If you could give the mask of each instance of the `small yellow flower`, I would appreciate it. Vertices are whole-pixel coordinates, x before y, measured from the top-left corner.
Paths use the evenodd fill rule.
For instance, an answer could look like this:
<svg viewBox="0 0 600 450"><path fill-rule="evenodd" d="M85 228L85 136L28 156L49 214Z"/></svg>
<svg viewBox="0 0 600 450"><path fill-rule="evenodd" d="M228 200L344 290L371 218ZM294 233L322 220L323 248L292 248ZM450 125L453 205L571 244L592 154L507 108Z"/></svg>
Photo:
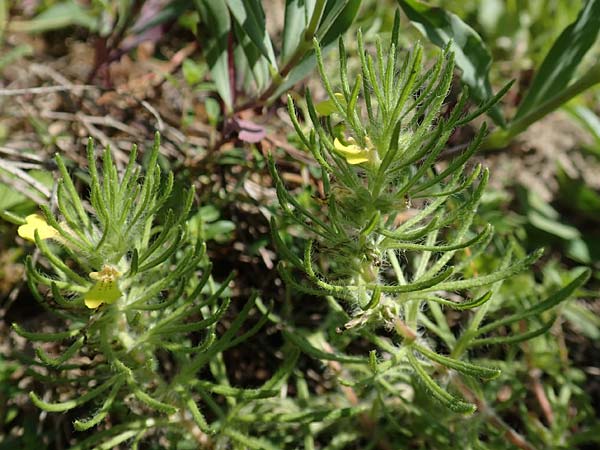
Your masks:
<svg viewBox="0 0 600 450"><path fill-rule="evenodd" d="M26 223L20 226L17 231L19 236L30 241L35 242L35 231L37 230L40 239L47 239L60 237L58 231L47 223L44 218L37 214L31 214L26 217Z"/></svg>
<svg viewBox="0 0 600 450"><path fill-rule="evenodd" d="M91 309L98 308L102 303L112 304L122 296L122 294L117 281L121 275L114 266L104 265L100 272L93 272L89 274L90 278L96 282L84 296L84 302L87 307Z"/></svg>
<svg viewBox="0 0 600 450"><path fill-rule="evenodd" d="M370 161L374 155L375 149L367 136L367 148L363 148L356 143L355 139L351 137L347 141L349 145L344 145L337 137L334 141L334 147L337 152L344 157L349 164L354 165Z"/></svg>

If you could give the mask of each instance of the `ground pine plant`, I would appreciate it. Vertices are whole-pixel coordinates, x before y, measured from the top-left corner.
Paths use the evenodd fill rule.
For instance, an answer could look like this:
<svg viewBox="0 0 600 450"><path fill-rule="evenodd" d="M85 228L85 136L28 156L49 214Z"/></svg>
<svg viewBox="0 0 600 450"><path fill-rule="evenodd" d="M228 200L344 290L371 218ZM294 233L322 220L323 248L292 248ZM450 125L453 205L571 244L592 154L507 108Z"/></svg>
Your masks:
<svg viewBox="0 0 600 450"><path fill-rule="evenodd" d="M268 161L280 204L272 222L273 240L280 259L279 272L291 291L289 309L274 313L255 295L228 317L230 276L219 283L213 279L204 243L198 240L189 218L194 216L194 192L175 190L174 175L160 171L158 135L143 170L138 166L135 147L124 170L119 171L106 148L99 168L93 143L87 145L88 169L75 181L60 155L55 158L60 175L53 208L40 204L41 213L22 218L4 212L2 216L20 225L18 235L36 245L33 256L26 260L28 287L35 298L53 319L37 328L15 322L14 331L34 344L35 358L25 359L35 383L29 399L42 411L68 418L76 432L65 445L43 441L50 448L194 448L245 450L395 448L533 449L504 422L486 394L494 382L515 373L523 361L514 357L520 343L547 333L555 321L557 307L587 281L590 271L574 269L561 287L547 296L528 291L517 300L506 295L506 287L536 264L542 253L525 254L517 244L498 242L490 226L481 226L476 213L489 177L487 169L469 162L487 132L483 125L467 148L452 159L443 154L451 134L492 107L508 87L487 103L468 111L468 92L450 96L454 70L453 54L448 46L431 65L423 62L423 48L399 49L399 20L397 16L389 44L376 41L375 52L368 51L358 33L359 74L350 76L343 41L339 42L339 84L329 80L318 41L313 44L327 100L316 105L306 91L303 124L290 96L287 107L298 138L319 165L323 191L316 205L288 191L273 159ZM222 354L256 334L269 319L281 333L283 362L260 387L232 387ZM301 294L325 301L322 323L314 328L300 326L289 312L301 308ZM290 236L281 230L289 225L304 239L304 253L298 253Z"/></svg>
<svg viewBox="0 0 600 450"><path fill-rule="evenodd" d="M18 230L20 236L35 243L39 255L27 258L27 279L30 290L41 305L60 320L59 331L41 332L13 324L15 332L35 343L37 358L33 363L32 374L41 381L42 393L30 391L30 398L36 406L50 413L69 413L76 431L97 429L88 439L80 439L74 448L113 448L121 443L135 449L143 439L165 435L172 441L189 442L190 448L250 440L229 421L237 416L235 410L256 399L273 396L292 368L298 352L291 349L282 368L262 387L246 390L230 386L221 356L223 351L239 344L261 328L264 318L247 329L240 331L254 304L256 296L250 299L231 322L224 333L217 333L216 326L227 310L229 303L227 296L231 276L219 284L212 279L204 243L198 241L189 230L187 219L193 204L194 191L189 189L176 209L168 207L173 195L173 174L163 175L158 164L159 138L157 134L144 174L136 164L136 147L132 149L128 165L122 173L118 172L108 148L103 153L102 171L98 171L93 143L89 143L87 150L89 167L89 201L82 200L60 155L55 158L61 175L57 191L57 214L41 204L43 215L30 215L26 219L10 218L22 224ZM227 399L230 411L213 399L213 394Z"/></svg>
<svg viewBox="0 0 600 450"><path fill-rule="evenodd" d="M329 100L316 104L307 89L305 99L306 125L301 124L295 103L288 98L288 111L300 141L320 166L323 190L318 208L312 207L287 190L273 160L270 165L282 213L271 221L275 243L283 260L279 266L280 274L292 290L325 299L342 322L328 321L320 336L331 341L324 346L312 330L289 327L288 336L305 353L319 359L346 364L346 378L339 383L373 398L372 414L383 411L383 421L407 436L412 434L395 415L411 412L420 418L423 435L441 425L427 420L440 403L449 412L469 415L480 409L484 418L505 433L504 424L484 402L477 380L489 380L499 376L503 361L477 360L476 350L502 344L513 345L548 332L554 321L553 308L569 297L588 280L589 271L576 271L569 283L547 298L537 298L516 308L505 303L501 291L503 281L529 269L541 257L541 250L525 255L516 244L501 244L501 258L482 273L480 261L492 250L492 226L476 226L474 220L489 177L487 169L468 163L487 131L483 124L470 144L462 153L446 161L442 154L452 133L486 111L503 95L508 86L491 101L469 112L467 106L468 92L462 92L451 107L450 95L455 59L448 46L430 66L423 63L423 49L417 44L410 51L398 48L399 21L397 16L389 44L377 40L375 52L367 52L360 32L358 36L359 74L349 75L343 40L339 42L339 83L329 79L317 41L315 45L320 76ZM307 238L302 256L294 252L281 230L290 225ZM344 347L352 348L352 343L373 349L363 357L343 353ZM468 446L480 444L477 430L469 434L465 427ZM406 401L403 408L394 410L390 396ZM407 385L424 395L402 396ZM451 323L449 317L456 323L457 313L449 314L452 309L462 314L459 327Z"/></svg>

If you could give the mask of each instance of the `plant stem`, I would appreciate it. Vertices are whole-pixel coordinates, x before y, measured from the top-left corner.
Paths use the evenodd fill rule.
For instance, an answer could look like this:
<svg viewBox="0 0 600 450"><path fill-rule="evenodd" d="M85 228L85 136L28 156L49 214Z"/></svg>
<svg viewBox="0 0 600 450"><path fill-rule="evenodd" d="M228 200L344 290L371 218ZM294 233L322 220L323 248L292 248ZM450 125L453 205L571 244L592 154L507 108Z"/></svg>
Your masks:
<svg viewBox="0 0 600 450"><path fill-rule="evenodd" d="M485 139L480 148L481 151L486 151L499 149L507 146L513 138L524 131L531 125L573 98L596 84L600 83L600 62L593 66L582 76L575 82L558 94L542 104L524 116L512 122L507 129L497 129Z"/></svg>

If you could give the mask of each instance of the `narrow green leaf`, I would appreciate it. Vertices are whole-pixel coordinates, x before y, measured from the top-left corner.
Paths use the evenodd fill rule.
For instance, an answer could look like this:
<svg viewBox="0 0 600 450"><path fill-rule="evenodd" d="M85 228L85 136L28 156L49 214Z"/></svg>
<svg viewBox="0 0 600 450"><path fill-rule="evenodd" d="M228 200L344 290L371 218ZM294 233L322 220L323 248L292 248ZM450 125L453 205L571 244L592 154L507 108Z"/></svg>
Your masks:
<svg viewBox="0 0 600 450"><path fill-rule="evenodd" d="M278 390L258 389L245 389L217 384L202 380L196 380L195 383L199 385L204 389L208 391L216 394L248 400L253 399L259 399L272 397L278 394Z"/></svg>
<svg viewBox="0 0 600 450"><path fill-rule="evenodd" d="M7 210L0 210L0 218L10 223L17 225L23 225L27 223L26 219L22 217Z"/></svg>
<svg viewBox="0 0 600 450"><path fill-rule="evenodd" d="M395 231L389 231L384 228L379 229L378 232L383 235L389 238L396 240L402 240L409 241L416 240L426 235L431 231L436 228L439 222L439 216L435 216L426 224L421 227L412 229L409 231L405 231L400 233Z"/></svg>
<svg viewBox="0 0 600 450"><path fill-rule="evenodd" d="M96 397L110 387L117 380L117 376L115 376L89 391L85 394L76 398L76 399L58 403L49 403L41 399L33 392L29 392L29 397L36 406L45 411L52 412L63 412L84 404Z"/></svg>
<svg viewBox="0 0 600 450"><path fill-rule="evenodd" d="M425 370L421 363L416 358L409 350L407 357L410 364L427 389L433 396L437 400L444 406L452 411L459 413L465 413L472 414L476 409L475 405L460 400L441 388L431 377Z"/></svg>
<svg viewBox="0 0 600 450"><path fill-rule="evenodd" d="M36 353L40 360L47 365L56 367L61 365L75 355L76 352L83 346L85 337L81 336L59 356L55 358L50 357L41 347L36 348Z"/></svg>
<svg viewBox="0 0 600 450"><path fill-rule="evenodd" d="M70 330L62 332L48 333L43 333L29 332L25 330L19 325L17 323L13 323L12 326L14 331L21 336L26 338L32 341L53 342L60 341L71 338L76 336L80 333L81 329Z"/></svg>
<svg viewBox="0 0 600 450"><path fill-rule="evenodd" d="M462 310L471 309L482 305L491 299L492 294L491 290L485 294L473 300L465 302L460 303L442 298L438 297L433 297L427 296L422 299L427 301L431 301L442 305L450 307L457 310Z"/></svg>
<svg viewBox="0 0 600 450"><path fill-rule="evenodd" d="M261 422L266 423L295 423L300 422L309 423L327 421L334 421L341 418L355 415L365 410L366 406L358 406L356 407L329 409L303 410L298 412L280 413L277 412L240 414L236 416L234 420L249 423ZM263 450L263 446L259 449Z"/></svg>
<svg viewBox="0 0 600 450"><path fill-rule="evenodd" d="M447 252L470 247L475 245L480 242L486 240L491 234L493 230L492 226L488 224L482 232L470 240L464 242L451 245L435 245L417 244L410 242L400 242L393 239L386 238L381 244L384 249L399 249L413 251Z"/></svg>
<svg viewBox="0 0 600 450"><path fill-rule="evenodd" d="M133 384L134 382L129 385L132 387L134 395L141 401L152 408L164 413L169 414L173 414L177 412L177 408L171 405L165 403L153 398L137 386Z"/></svg>
<svg viewBox="0 0 600 450"><path fill-rule="evenodd" d="M284 337L300 348L305 353L310 356L323 360L327 360L336 361L344 363L352 363L365 364L369 361L362 357L346 355L343 354L326 352L315 347L305 338L297 332L288 331L284 330L283 333Z"/></svg>
<svg viewBox="0 0 600 450"><path fill-rule="evenodd" d="M272 216L270 226L271 224L271 234L276 248L282 257L283 255L286 260L293 264L297 268L303 269L303 264L301 259L292 252L289 248L283 241L278 231L279 226L278 225L276 219Z"/></svg>
<svg viewBox="0 0 600 450"><path fill-rule="evenodd" d="M90 433L88 438L81 440L75 445L70 447L70 450L87 450L92 448L96 450L110 450L118 447L120 443L124 442L146 431L151 428L162 427L168 426L168 419L146 418L142 420L131 421L119 424L103 430ZM130 446L125 447L130 448Z"/></svg>
<svg viewBox="0 0 600 450"><path fill-rule="evenodd" d="M598 156L600 156L600 117L593 111L589 108L583 105L572 105L567 104L562 108L565 110L581 125L591 134L596 144L590 149Z"/></svg>
<svg viewBox="0 0 600 450"><path fill-rule="evenodd" d="M433 7L416 0L397 0L401 7L416 28L433 43L443 49L451 41L451 49L455 54L456 64L462 71L462 80L468 86L475 99L481 102L485 102L494 97L489 80L489 71L492 60L488 49L477 32L464 22L456 15L440 7ZM504 119L498 107L494 106L490 109L489 114L496 124L504 127Z"/></svg>
<svg viewBox="0 0 600 450"><path fill-rule="evenodd" d="M536 316L552 308L570 297L582 286L587 282L591 274L591 270L587 267L575 279L543 301L536 304L525 310L501 319L495 321L478 329L478 334L485 334L499 327L507 325L529 317Z"/></svg>
<svg viewBox="0 0 600 450"><path fill-rule="evenodd" d="M455 290L468 289L488 285L512 276L526 269L536 262L540 258L543 253L543 250L539 250L529 255L525 258L512 264L509 268L496 271L490 274L470 279L443 282L426 289L424 289L428 292L439 290L446 290L451 291Z"/></svg>
<svg viewBox="0 0 600 450"><path fill-rule="evenodd" d="M71 177L68 172L64 163L59 153L55 154L55 162L56 162L60 172L67 191L69 195L69 200L77 212L81 221L85 227L89 227L89 218L84 208L80 197L74 185Z"/></svg>
<svg viewBox="0 0 600 450"><path fill-rule="evenodd" d="M123 383L121 379L114 384L112 389L99 411L97 411L90 419L76 420L74 423L74 428L79 431L83 431L93 427L99 423L105 418L109 411Z"/></svg>
<svg viewBox="0 0 600 450"><path fill-rule="evenodd" d="M546 333L551 328L557 318L555 316L546 322L539 328L515 335L501 336L497 336L485 338L475 339L467 343L469 348L475 347L504 344L514 344L532 339Z"/></svg>
<svg viewBox="0 0 600 450"><path fill-rule="evenodd" d="M262 438L257 438L247 435L235 430L231 426L223 429L222 433L230 438L235 441L239 443L245 448L253 450L279 450L279 447Z"/></svg>
<svg viewBox="0 0 600 450"><path fill-rule="evenodd" d="M500 370L495 368L489 368L469 363L445 356L439 354L427 348L414 343L411 345L419 352L431 360L472 377L480 378L486 380L495 378L501 374Z"/></svg>
<svg viewBox="0 0 600 450"><path fill-rule="evenodd" d="M364 286L369 289L374 289L379 286L381 292L388 293L401 293L423 291L423 290L432 291L443 289L443 288L439 286L454 282L443 282L453 274L454 269L450 266L431 278L426 279L407 284L399 285L386 285L382 286L377 284L368 284Z"/></svg>
<svg viewBox="0 0 600 450"><path fill-rule="evenodd" d="M212 434L214 433L210 426L207 422L204 416L198 407L198 406L190 394L183 386L178 388L179 393L183 399L194 421L203 432L208 434Z"/></svg>
<svg viewBox="0 0 600 450"><path fill-rule="evenodd" d="M81 276L71 269L68 265L52 252L46 242L40 238L38 230L33 231L36 244L44 256L53 266L55 270L64 274L74 282L82 286L87 286L91 283L89 280Z"/></svg>

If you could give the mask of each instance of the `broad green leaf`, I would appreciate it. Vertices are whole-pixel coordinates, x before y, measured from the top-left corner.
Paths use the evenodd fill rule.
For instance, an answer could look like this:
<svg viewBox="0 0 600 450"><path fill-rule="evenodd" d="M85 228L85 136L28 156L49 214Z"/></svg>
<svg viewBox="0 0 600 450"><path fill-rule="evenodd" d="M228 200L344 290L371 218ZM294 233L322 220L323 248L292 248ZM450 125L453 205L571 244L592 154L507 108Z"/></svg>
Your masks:
<svg viewBox="0 0 600 450"><path fill-rule="evenodd" d="M357 14L361 4L361 0L332 0L328 1L316 34L322 49L332 43L337 43L338 39L350 26L353 22Z"/></svg>
<svg viewBox="0 0 600 450"><path fill-rule="evenodd" d="M131 31L136 34L140 34L149 29L154 27L176 19L183 15L190 7L189 0L175 0L168 3L160 8L161 9L147 19L143 20L138 20L133 27Z"/></svg>
<svg viewBox="0 0 600 450"><path fill-rule="evenodd" d="M591 134L594 140L594 146L586 146L587 149L599 156L600 156L600 118L588 107L581 105L572 106L566 104L563 108L583 127Z"/></svg>
<svg viewBox="0 0 600 450"><path fill-rule="evenodd" d="M36 206L32 200L16 190L11 186L0 182L0 210L7 210L13 213L24 216L34 211ZM52 173L42 170L31 170L27 173L32 179L38 181L42 185L51 190L54 180ZM0 174L5 176L5 172L0 169ZM35 189L32 188L30 192L35 193Z"/></svg>
<svg viewBox="0 0 600 450"><path fill-rule="evenodd" d="M207 97L204 102L208 120L209 124L215 127L219 121L221 113L219 103L217 100L211 97Z"/></svg>
<svg viewBox="0 0 600 450"><path fill-rule="evenodd" d="M31 20L21 21L12 21L9 25L9 30L14 32L35 33L40 33L52 30L64 28L70 26L80 26L95 32L98 28L99 20L90 14L89 10L73 0L69 0L53 5Z"/></svg>
<svg viewBox="0 0 600 450"><path fill-rule="evenodd" d="M570 209L578 211L589 219L597 223L600 222L600 196L595 190L590 187L581 179L571 178L563 168L559 166L556 174L559 187L560 198L563 203L569 206Z"/></svg>
<svg viewBox="0 0 600 450"><path fill-rule="evenodd" d="M523 204L529 223L536 228L565 240L577 239L581 237L578 229L574 227L564 223L559 213L538 194L533 190L520 187L516 191Z"/></svg>
<svg viewBox="0 0 600 450"><path fill-rule="evenodd" d="M25 196L15 190L11 187L5 184L0 183L0 210L9 210L13 208L16 208L26 203L31 203ZM33 205L29 205L30 209Z"/></svg>
<svg viewBox="0 0 600 450"><path fill-rule="evenodd" d="M362 0L330 0L324 13L320 24L317 30L317 36L319 39L323 54L330 50L333 44L337 43L338 37L345 33L353 22L360 6ZM313 49L304 56L299 64L293 68L284 82L279 87L274 94L273 97L279 96L305 77L316 67L316 60ZM344 6L341 8L337 7L338 3Z"/></svg>
<svg viewBox="0 0 600 450"><path fill-rule="evenodd" d="M600 339L600 316L596 315L593 311L587 309L585 305L575 302L570 302L565 305L562 311L564 317L571 322L571 326L589 338L595 340Z"/></svg>
<svg viewBox="0 0 600 450"><path fill-rule="evenodd" d="M304 37L304 33L305 29L308 24L315 5L315 0L286 0L284 25L283 34L283 42L281 56L281 60L284 64L294 52Z"/></svg>
<svg viewBox="0 0 600 450"><path fill-rule="evenodd" d="M206 65L198 63L193 60L187 57L182 64L182 71L185 81L190 85L194 85L202 81L206 72Z"/></svg>
<svg viewBox="0 0 600 450"><path fill-rule="evenodd" d="M277 65L272 43L266 29L265 16L262 6L259 0L226 0L232 15L236 21L245 32L250 39L263 56L268 59L269 63L276 69Z"/></svg>
<svg viewBox="0 0 600 450"><path fill-rule="evenodd" d="M247 93L252 92L254 82L255 90L262 91L270 80L269 61L257 47L239 23L234 23L234 31L236 38L238 44L234 52L234 60L236 73L243 74L243 90Z"/></svg>
<svg viewBox="0 0 600 450"><path fill-rule="evenodd" d="M208 241L213 240L220 242L226 242L231 239L231 233L236 229L236 225L232 222L227 220L219 220L215 222L205 225L205 233L204 240Z"/></svg>
<svg viewBox="0 0 600 450"><path fill-rule="evenodd" d="M588 243L585 239L578 238L578 239L571 240L566 243L565 251L565 255L569 258L577 262L584 264L591 264L593 260L592 252Z"/></svg>
<svg viewBox="0 0 600 450"><path fill-rule="evenodd" d="M206 57L211 73L214 82L218 92L225 104L227 109L232 109L233 99L230 84L228 54L228 45L231 29L231 22L226 0L195 0L195 4L201 16L202 28L206 30L205 46L204 48Z"/></svg>
<svg viewBox="0 0 600 450"><path fill-rule="evenodd" d="M536 228L565 240L570 240L580 238L580 232L574 227L565 224L560 221L548 217L532 209L527 215L529 222Z"/></svg>
<svg viewBox="0 0 600 450"><path fill-rule="evenodd" d="M328 99L320 102L315 105L315 109L319 116L328 116L336 112L337 112L337 108L334 103L332 99ZM346 101L344 95L340 93L335 93L336 98L342 105L346 106Z"/></svg>
<svg viewBox="0 0 600 450"><path fill-rule="evenodd" d="M589 0L582 9L575 22L566 27L554 43L538 70L526 95L520 105L514 119L524 116L549 99L555 96L568 86L580 62L597 39L600 32L600 0Z"/></svg>
<svg viewBox="0 0 600 450"><path fill-rule="evenodd" d="M429 6L416 0L398 0L398 2L415 27L434 44L442 48L452 41L451 48L455 55L456 64L462 71L462 81L468 86L473 97L480 102L484 102L492 98L493 94L489 80L489 71L492 60L488 49L477 32L455 15L442 8ZM494 105L488 113L497 125L504 126L504 119L498 107Z"/></svg>

